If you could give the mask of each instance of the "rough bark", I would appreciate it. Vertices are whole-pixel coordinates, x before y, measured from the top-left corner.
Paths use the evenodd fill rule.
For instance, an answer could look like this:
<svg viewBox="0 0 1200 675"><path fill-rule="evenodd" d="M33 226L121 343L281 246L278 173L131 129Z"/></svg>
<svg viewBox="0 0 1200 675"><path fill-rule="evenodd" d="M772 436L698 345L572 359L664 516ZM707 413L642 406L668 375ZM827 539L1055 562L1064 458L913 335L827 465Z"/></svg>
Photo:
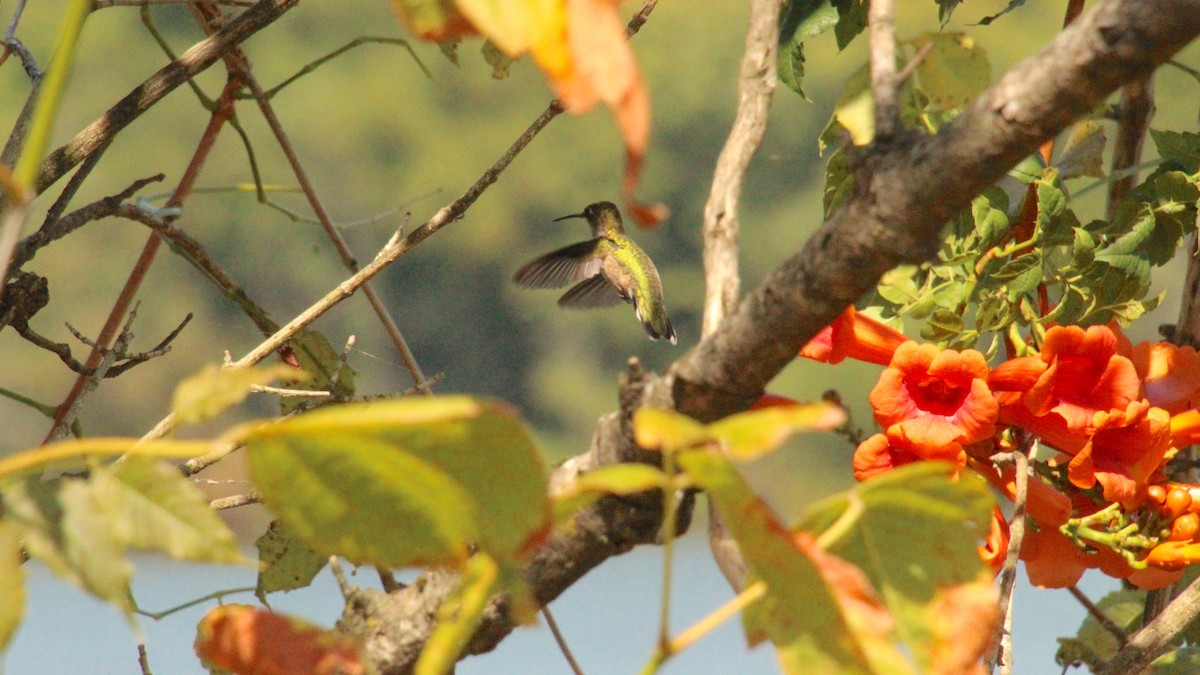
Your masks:
<svg viewBox="0 0 1200 675"><path fill-rule="evenodd" d="M873 287L883 273L899 264L924 261L936 251L942 224L1042 143L1091 110L1124 83L1146 76L1200 33L1200 1L1115 0L1101 4L1078 19L1035 56L1014 67L955 120L932 137L902 132L851 153L858 188L843 208L826 221L800 251L783 263L709 336L679 359L665 374L625 390L621 414L602 417L588 452L565 463L553 475L557 484L604 462L637 460L639 453L629 440L625 420L636 405L671 407L702 420L714 420L746 408L796 355L801 346L846 307ZM558 534L531 560L524 573L540 601L547 602L609 556L655 540L661 505L655 500L610 499L580 513L573 529ZM350 595L340 627L364 640L375 664L383 673L408 673L432 626L433 612L455 583L450 575L434 572L390 597L378 591L360 590ZM498 599L468 651L475 654L491 648L513 628Z"/></svg>

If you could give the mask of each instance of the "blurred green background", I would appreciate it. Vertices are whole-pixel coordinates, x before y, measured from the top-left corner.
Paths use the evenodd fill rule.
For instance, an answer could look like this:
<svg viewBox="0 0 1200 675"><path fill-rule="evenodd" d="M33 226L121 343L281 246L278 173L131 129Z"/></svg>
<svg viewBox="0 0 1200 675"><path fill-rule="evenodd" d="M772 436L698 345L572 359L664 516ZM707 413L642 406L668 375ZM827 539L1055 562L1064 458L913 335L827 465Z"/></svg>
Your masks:
<svg viewBox="0 0 1200 675"><path fill-rule="evenodd" d="M712 171L734 113L738 70L749 2L663 1L633 42L653 102L653 134L639 195L669 205L672 216L660 229L632 233L658 264L680 345L648 342L628 307L596 312L561 312L554 293L519 291L508 280L523 261L586 236L584 224L550 222L601 198L617 201L623 149L606 111L556 119L466 214L386 270L376 282L426 374L445 376L434 390L496 396L520 406L551 459L585 450L598 415L616 408L616 379L631 355L659 371L697 342L703 297L700 225ZM278 94L273 103L330 214L340 223L361 220L402 205L409 211L345 231L360 261L367 262L401 224L411 230L465 190L543 110L551 97L542 77L527 60L515 64L507 81L494 80L475 39L462 43L456 68L431 44L411 44L430 76L399 46L369 44L333 60ZM783 87L777 91L768 135L746 181L740 213L744 291L799 248L820 221L823 166L815 139L828 119L842 83L865 61L862 39L839 54L829 33L811 41L806 50L808 103ZM141 435L168 412L171 392L180 379L229 353L236 359L261 341L252 324L188 263L163 249L141 294L134 349L153 346L189 312L197 315L168 354L103 385L81 412L88 435ZM194 236L278 323L286 322L348 276L319 228L258 204L251 192L192 194L178 225ZM63 322L95 336L148 233L141 225L111 219L94 223L43 250L26 268L50 278L51 303L31 322L38 331L85 354ZM136 7L112 7L90 16L55 136L56 147L168 61L141 24ZM178 180L209 117L191 92L181 87L119 136L73 203L73 208L122 189L132 181L162 171L168 179L142 193L168 192ZM244 45L260 81L267 88L358 36L404 36L385 0L304 3ZM850 483L850 445L841 438L802 437L747 471L784 514ZM1066 2L1032 3L984 28L970 25L1006 6L1007 2L964 2L945 30L966 30L988 52L995 76L1057 34ZM338 349L351 334L359 341L351 359L362 395L397 392L412 384L364 299L355 296L315 324ZM807 400L837 387L861 427L872 429L866 394L880 370L867 364L796 362L771 386L773 392ZM10 330L0 332L0 386L51 405L60 402L74 378L54 356L31 346ZM1195 81L1167 68L1160 76L1157 127L1195 128ZM245 150L232 129L225 129L198 183L206 189L250 182ZM239 118L249 132L266 183L292 185L296 182L253 103L240 102ZM28 407L0 398L0 453L39 444L50 422ZM32 3L15 33L46 66L61 16L57 3ZM0 130L10 128L28 92L28 81L14 58L0 68ZM176 53L203 38L185 9L165 4L150 11ZM274 414L277 402L257 396L245 406L182 435L209 436L238 420ZM901 3L900 37L938 28L936 2ZM218 94L226 76L219 64L196 80L211 97ZM1179 301L1171 294L1144 326L1173 321ZM247 489L234 472L215 476L234 483L211 486L215 496ZM310 213L301 195L276 193L272 198L299 213ZM258 536L262 516L235 514L247 537ZM60 181L36 204L43 211L66 182ZM0 13L6 22L17 3L4 1ZM1178 267L1156 281L1182 281ZM1180 60L1196 63L1194 47Z"/></svg>

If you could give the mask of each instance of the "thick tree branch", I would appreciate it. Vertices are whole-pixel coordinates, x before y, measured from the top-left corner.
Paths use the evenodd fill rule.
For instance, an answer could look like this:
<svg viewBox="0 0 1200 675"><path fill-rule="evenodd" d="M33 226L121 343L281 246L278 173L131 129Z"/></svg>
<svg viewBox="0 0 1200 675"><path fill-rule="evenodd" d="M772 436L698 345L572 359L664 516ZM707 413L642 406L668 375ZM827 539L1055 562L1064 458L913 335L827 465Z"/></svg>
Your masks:
<svg viewBox="0 0 1200 675"><path fill-rule="evenodd" d="M936 136L901 136L884 146L872 146L854 151L857 183L856 194L813 235L801 251L776 269L715 333L679 360L670 370L678 410L703 419L716 419L746 408L796 354L801 346L846 307L872 288L884 273L898 264L927 260L937 248L942 224L1037 146L1095 107L1122 84L1144 76L1200 33L1200 1L1180 0L1152 4L1123 0L1104 3L1079 18L1035 56L1015 66Z"/></svg>
<svg viewBox="0 0 1200 675"><path fill-rule="evenodd" d="M782 264L712 334L683 357L661 378L648 378L641 397L625 398L621 414L602 417L589 452L566 462L554 474L556 484L592 466L637 457L624 424L631 405L669 406L702 420L717 419L747 407L817 331L873 286L881 275L899 263L925 260L937 249L941 225L1023 157L1097 105L1122 84L1146 75L1200 33L1200 2L1180 0L1149 3L1121 0L1102 4L1075 22L1036 56L1015 67L934 138L899 134L890 143L856 150L857 189L846 205L823 225L800 252ZM527 564L524 574L540 602L548 602L602 560L653 538L661 512L657 502L612 499L581 512L573 529L559 533ZM394 595L359 589L349 596L340 628L364 639L372 661L382 673L408 673L432 627L432 614L457 580L450 575L434 571ZM474 654L490 648L513 627L499 598L486 617L468 651Z"/></svg>
<svg viewBox="0 0 1200 675"><path fill-rule="evenodd" d="M1200 583L1193 582L1161 613L1152 621L1132 636L1112 660L1097 671L1097 675L1118 675L1126 673L1140 673L1155 659L1176 647L1175 641L1200 613Z"/></svg>

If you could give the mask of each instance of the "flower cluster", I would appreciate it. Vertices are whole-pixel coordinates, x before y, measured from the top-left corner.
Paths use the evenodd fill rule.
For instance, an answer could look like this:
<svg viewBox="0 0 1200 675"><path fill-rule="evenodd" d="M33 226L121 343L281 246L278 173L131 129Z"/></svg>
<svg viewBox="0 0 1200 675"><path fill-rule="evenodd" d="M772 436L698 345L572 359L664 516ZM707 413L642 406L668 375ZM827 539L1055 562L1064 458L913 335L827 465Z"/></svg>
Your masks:
<svg viewBox="0 0 1200 675"><path fill-rule="evenodd" d="M1046 331L1037 354L1012 358L992 368L980 351L944 349L916 342L851 308L801 350L803 356L830 363L855 358L887 366L869 397L880 431L860 444L854 453L853 472L860 482L915 460L942 460L979 473L1009 499L1015 496L1014 470L997 468L990 457L1016 448L1022 438L1036 438L1053 455L1035 463L1026 505L1033 522L1020 552L1032 582L1041 586L1071 586L1088 567L1151 589L1174 582L1185 566L1200 561L1200 486L1169 482L1164 468L1179 449L1200 440L1200 357L1194 349L1165 343L1131 344L1115 326L1053 327ZM997 570L1004 560L1008 527L997 508L992 532L979 552Z"/></svg>

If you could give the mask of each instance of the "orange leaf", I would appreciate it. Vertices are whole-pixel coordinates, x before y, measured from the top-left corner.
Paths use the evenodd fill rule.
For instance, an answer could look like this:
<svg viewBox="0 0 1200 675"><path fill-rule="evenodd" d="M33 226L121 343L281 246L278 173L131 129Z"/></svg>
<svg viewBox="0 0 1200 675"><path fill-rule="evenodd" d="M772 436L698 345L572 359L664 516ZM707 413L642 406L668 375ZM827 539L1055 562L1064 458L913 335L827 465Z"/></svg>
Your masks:
<svg viewBox="0 0 1200 675"><path fill-rule="evenodd" d="M991 583L983 582L952 586L939 590L930 604L931 615L939 619L933 623L936 641L933 647L935 668L932 672L937 674L984 673L980 659L989 645L1000 617L996 588Z"/></svg>
<svg viewBox="0 0 1200 675"><path fill-rule="evenodd" d="M402 22L421 38L429 40L446 40L479 33L474 26L459 11L451 0L391 0L391 6Z"/></svg>
<svg viewBox="0 0 1200 675"><path fill-rule="evenodd" d="M347 636L317 627L300 620L242 605L225 605L213 609L198 624L195 651L209 666L239 674L270 675L287 675L296 673L356 675L366 672L356 642Z"/></svg>

